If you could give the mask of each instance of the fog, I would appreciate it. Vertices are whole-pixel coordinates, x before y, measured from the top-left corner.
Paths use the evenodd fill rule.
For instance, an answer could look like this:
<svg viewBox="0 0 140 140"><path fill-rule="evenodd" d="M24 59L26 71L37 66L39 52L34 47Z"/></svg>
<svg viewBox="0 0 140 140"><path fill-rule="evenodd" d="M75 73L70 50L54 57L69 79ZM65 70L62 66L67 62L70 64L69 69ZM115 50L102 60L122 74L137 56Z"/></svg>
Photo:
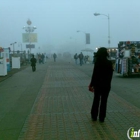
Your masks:
<svg viewBox="0 0 140 140"><path fill-rule="evenodd" d="M95 47L105 46L103 47L108 47L108 18L102 15L94 16L94 13L98 13L102 14L109 15L110 19L110 47L117 47L119 41L140 41L140 15L139 17L140 10L139 6L140 2L139 0L132 1L124 0L89 0L1 0L0 9L0 46L5 48L10 47L12 51L11 43L16 42L15 46L15 50L26 50L27 52L26 45L28 43L22 43L22 33L26 33L22 26L27 26L27 20L30 19L32 23L31 26L36 26L34 33L37 33L37 43L34 43L36 48L31 51L35 53L37 52L44 53L51 53L55 52L57 53L64 52L68 51L72 53L80 53L82 49L90 48L96 51ZM90 44L85 44L85 33L90 33ZM80 32L76 31L80 30Z"/></svg>

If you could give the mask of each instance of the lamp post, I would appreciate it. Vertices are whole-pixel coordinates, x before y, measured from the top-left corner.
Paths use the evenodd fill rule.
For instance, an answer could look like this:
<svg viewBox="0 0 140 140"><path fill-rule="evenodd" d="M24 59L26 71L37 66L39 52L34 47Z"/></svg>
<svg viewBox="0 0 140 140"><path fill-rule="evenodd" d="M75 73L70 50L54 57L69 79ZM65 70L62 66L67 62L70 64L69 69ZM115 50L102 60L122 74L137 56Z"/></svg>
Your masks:
<svg viewBox="0 0 140 140"><path fill-rule="evenodd" d="M22 43L18 43L18 47L21 47L21 54L22 52Z"/></svg>
<svg viewBox="0 0 140 140"><path fill-rule="evenodd" d="M12 43L9 45L13 45L13 55L15 53L14 44L18 43L16 42Z"/></svg>
<svg viewBox="0 0 140 140"><path fill-rule="evenodd" d="M30 33L34 32L35 29L37 29L36 26L31 27L30 25L32 24L31 20L29 18L27 21L28 26L27 27L25 26L22 28L25 29L25 30L28 34L28 40L29 44L31 44ZM31 52L31 46L30 48L30 54Z"/></svg>
<svg viewBox="0 0 140 140"><path fill-rule="evenodd" d="M41 47L39 45L38 50L39 48L39 53L42 53L40 51Z"/></svg>
<svg viewBox="0 0 140 140"><path fill-rule="evenodd" d="M111 43L110 38L110 19L109 15L102 14L98 13L94 13L94 16L97 16L102 15L107 17L108 19L108 47L110 47L110 41Z"/></svg>
<svg viewBox="0 0 140 140"><path fill-rule="evenodd" d="M81 32L85 34L87 34L85 32L78 30L77 31L77 32Z"/></svg>

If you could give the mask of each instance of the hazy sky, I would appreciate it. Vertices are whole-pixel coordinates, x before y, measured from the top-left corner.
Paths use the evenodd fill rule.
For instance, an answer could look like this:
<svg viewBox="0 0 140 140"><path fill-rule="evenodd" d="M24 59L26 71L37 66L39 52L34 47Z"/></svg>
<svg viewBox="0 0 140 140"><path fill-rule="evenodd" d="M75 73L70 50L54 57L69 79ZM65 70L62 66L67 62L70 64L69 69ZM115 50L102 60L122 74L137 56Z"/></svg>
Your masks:
<svg viewBox="0 0 140 140"><path fill-rule="evenodd" d="M95 12L108 15L109 13L110 19L110 25L111 47L117 47L118 41L126 41L130 40L135 41L140 41L140 4L140 0L95 0L34 0L0 0L0 46L5 48L10 47L10 43L19 42L15 45L15 49L21 50L18 46L19 43L22 43L22 48L24 51L26 44L22 42L22 33L26 33L22 26L27 26L27 21L29 18L32 22L32 26L36 26L38 28L34 31L38 36L38 42L34 44L37 47L33 50L34 52L38 51L40 52L45 51L50 52L69 51L73 50L79 53L82 49L87 48L91 48L95 50L95 48L101 46L108 47L108 18L102 15L98 16L94 16ZM85 45L85 33L90 33L91 41L91 45ZM82 31L77 34L77 30Z"/></svg>

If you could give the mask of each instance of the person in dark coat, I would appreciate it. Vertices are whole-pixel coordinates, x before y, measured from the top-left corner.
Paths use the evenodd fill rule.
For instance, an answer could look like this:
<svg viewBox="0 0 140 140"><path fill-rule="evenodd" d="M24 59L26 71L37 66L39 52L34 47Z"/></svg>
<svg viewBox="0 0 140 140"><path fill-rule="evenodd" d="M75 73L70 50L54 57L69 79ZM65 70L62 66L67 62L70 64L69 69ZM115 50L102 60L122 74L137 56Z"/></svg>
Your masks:
<svg viewBox="0 0 140 140"><path fill-rule="evenodd" d="M75 63L77 66L77 61L78 57L77 53L74 55Z"/></svg>
<svg viewBox="0 0 140 140"><path fill-rule="evenodd" d="M44 63L44 59L45 57L43 53L42 53L41 58L43 65Z"/></svg>
<svg viewBox="0 0 140 140"><path fill-rule="evenodd" d="M91 110L91 116L93 121L96 121L99 113L99 120L100 122L104 122L106 116L107 102L108 97L111 87L111 82L113 73L113 69L112 62L107 59L109 56L106 48L102 47L97 51L95 64L94 67L91 81L89 87L89 91L94 92L94 98Z"/></svg>
<svg viewBox="0 0 140 140"><path fill-rule="evenodd" d="M95 64L96 58L96 52L94 52L93 60L93 64Z"/></svg>
<svg viewBox="0 0 140 140"><path fill-rule="evenodd" d="M57 55L55 53L53 55L54 61L55 63Z"/></svg>
<svg viewBox="0 0 140 140"><path fill-rule="evenodd" d="M82 51L79 55L80 66L82 66L83 62L83 58L84 58Z"/></svg>
<svg viewBox="0 0 140 140"><path fill-rule="evenodd" d="M32 57L30 61L31 63L33 73L35 70L36 72L36 57L35 59L33 54Z"/></svg>

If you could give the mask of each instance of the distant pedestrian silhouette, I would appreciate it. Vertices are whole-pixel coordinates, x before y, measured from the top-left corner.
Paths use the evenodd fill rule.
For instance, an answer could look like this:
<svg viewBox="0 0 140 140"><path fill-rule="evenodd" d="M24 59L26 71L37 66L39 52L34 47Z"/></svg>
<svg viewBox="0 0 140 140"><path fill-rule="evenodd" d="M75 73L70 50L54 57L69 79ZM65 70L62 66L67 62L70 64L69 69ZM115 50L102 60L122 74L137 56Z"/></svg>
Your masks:
<svg viewBox="0 0 140 140"><path fill-rule="evenodd" d="M33 54L32 57L30 61L31 63L33 73L35 70L36 72L36 57L35 59Z"/></svg>
<svg viewBox="0 0 140 140"><path fill-rule="evenodd" d="M82 51L79 55L80 66L82 66L83 62L83 58L84 58Z"/></svg>
<svg viewBox="0 0 140 140"><path fill-rule="evenodd" d="M77 52L74 56L75 62L76 65L77 63L77 61L78 57Z"/></svg>
<svg viewBox="0 0 140 140"><path fill-rule="evenodd" d="M96 121L98 116L98 111L99 113L99 118L100 122L104 122L106 116L107 102L108 97L111 87L111 82L113 73L113 69L112 62L107 59L108 57L109 56L106 48L103 47L99 49L96 55L96 59L95 63L91 80L89 87L89 91L95 92L94 93L94 98L91 110L91 116L93 121Z"/></svg>
<svg viewBox="0 0 140 140"><path fill-rule="evenodd" d="M54 61L55 63L56 61L56 57L58 56L54 53L53 55Z"/></svg>

